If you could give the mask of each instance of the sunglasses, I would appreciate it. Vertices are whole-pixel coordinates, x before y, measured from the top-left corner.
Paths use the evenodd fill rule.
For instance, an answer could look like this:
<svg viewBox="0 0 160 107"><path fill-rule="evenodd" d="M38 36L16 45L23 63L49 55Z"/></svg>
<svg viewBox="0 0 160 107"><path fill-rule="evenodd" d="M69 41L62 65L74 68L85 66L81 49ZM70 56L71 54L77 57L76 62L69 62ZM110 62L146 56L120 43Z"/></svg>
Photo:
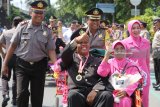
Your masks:
<svg viewBox="0 0 160 107"><path fill-rule="evenodd" d="M45 14L45 11L43 10L34 10L32 11L36 14Z"/></svg>

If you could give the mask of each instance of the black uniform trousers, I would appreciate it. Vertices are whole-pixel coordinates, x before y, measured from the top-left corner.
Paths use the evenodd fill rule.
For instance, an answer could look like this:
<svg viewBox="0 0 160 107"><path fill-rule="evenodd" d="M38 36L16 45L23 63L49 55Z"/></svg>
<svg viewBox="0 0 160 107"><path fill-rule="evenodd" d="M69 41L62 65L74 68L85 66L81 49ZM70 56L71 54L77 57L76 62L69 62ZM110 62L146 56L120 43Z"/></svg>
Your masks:
<svg viewBox="0 0 160 107"><path fill-rule="evenodd" d="M16 89L17 90L16 86L17 88L16 81L16 72L15 74L16 70L15 72L16 59L16 55L14 53L13 55L9 62L8 67L9 69L8 76L2 75L2 95L9 95L9 88L8 81L10 80L11 76L12 72L13 73L13 77L12 88L12 99L16 99L17 93Z"/></svg>
<svg viewBox="0 0 160 107"><path fill-rule="evenodd" d="M153 59L154 63L154 68L155 74L156 84L160 84L160 59L156 58Z"/></svg>
<svg viewBox="0 0 160 107"><path fill-rule="evenodd" d="M87 88L83 89L71 89L69 90L68 99L68 107L90 107L90 106L87 105L86 100L87 96L92 89L90 88ZM113 107L114 97L113 99L112 92L108 91L100 91L98 92L97 93L97 94L91 107L108 107Z"/></svg>
<svg viewBox="0 0 160 107"><path fill-rule="evenodd" d="M31 97L31 103L32 107L42 107L43 99L44 90L45 78L46 71L47 65L47 58L45 58L39 61L34 63L30 63L23 60L24 59L17 58L16 74L17 78L17 107L28 107L29 97L30 95ZM30 91L29 88L29 84L30 86Z"/></svg>

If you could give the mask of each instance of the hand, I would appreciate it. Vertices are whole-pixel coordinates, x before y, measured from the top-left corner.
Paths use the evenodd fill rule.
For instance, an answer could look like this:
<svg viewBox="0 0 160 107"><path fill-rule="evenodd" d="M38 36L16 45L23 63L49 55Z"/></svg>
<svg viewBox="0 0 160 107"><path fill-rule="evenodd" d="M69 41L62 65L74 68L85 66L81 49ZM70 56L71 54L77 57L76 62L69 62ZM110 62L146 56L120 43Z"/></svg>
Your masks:
<svg viewBox="0 0 160 107"><path fill-rule="evenodd" d="M55 64L50 66L53 71L56 72L60 72L61 71L61 67L60 64L62 61L62 59L59 59L54 63Z"/></svg>
<svg viewBox="0 0 160 107"><path fill-rule="evenodd" d="M98 93L94 90L93 90L88 94L87 99L87 104L90 106L92 106L94 100L97 94Z"/></svg>
<svg viewBox="0 0 160 107"><path fill-rule="evenodd" d="M8 66L4 65L3 64L2 68L1 72L2 70L2 75L4 75L8 77L8 70L9 72Z"/></svg>
<svg viewBox="0 0 160 107"><path fill-rule="evenodd" d="M54 64L56 65L52 65L51 68L54 72L60 72L61 70L61 66L58 64Z"/></svg>
<svg viewBox="0 0 160 107"><path fill-rule="evenodd" d="M3 61L4 59L6 55L7 54L2 54L2 55Z"/></svg>
<svg viewBox="0 0 160 107"><path fill-rule="evenodd" d="M107 52L112 53L113 52L112 47L112 45L110 41L106 41L105 45L106 49Z"/></svg>
<svg viewBox="0 0 160 107"><path fill-rule="evenodd" d="M88 34L89 30L87 28L86 32L85 32L81 35L75 38L75 41L78 43L80 43L84 41L89 41L89 38Z"/></svg>
<svg viewBox="0 0 160 107"><path fill-rule="evenodd" d="M118 90L116 94L116 97L122 98L120 97L124 97L128 94L124 91L120 90Z"/></svg>

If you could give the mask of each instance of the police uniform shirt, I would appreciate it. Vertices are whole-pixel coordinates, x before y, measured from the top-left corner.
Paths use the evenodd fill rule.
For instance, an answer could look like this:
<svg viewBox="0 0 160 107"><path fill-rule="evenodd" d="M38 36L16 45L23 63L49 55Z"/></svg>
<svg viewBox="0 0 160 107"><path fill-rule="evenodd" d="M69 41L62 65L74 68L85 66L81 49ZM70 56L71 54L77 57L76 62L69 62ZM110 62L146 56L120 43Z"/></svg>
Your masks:
<svg viewBox="0 0 160 107"><path fill-rule="evenodd" d="M152 43L152 48L153 52L152 50L152 56L153 58L157 58L160 59L160 53L159 55L160 49L160 31L157 31L154 36Z"/></svg>
<svg viewBox="0 0 160 107"><path fill-rule="evenodd" d="M20 23L16 30L16 31L11 41L11 43L13 43L17 44L17 56L22 59L26 61L31 61L36 62L48 56L48 50L54 50L55 48L55 44L52 38L51 28L50 30L46 25L34 26L32 24L30 19L26 24Z"/></svg>
<svg viewBox="0 0 160 107"><path fill-rule="evenodd" d="M105 41L107 40L106 37L106 30L101 28L99 28L95 34L96 35L91 35L93 34L89 31L88 35L89 37L90 49L96 48L101 49L105 49ZM74 38L78 36L83 34L86 30L86 28L81 28L77 30L71 35L70 41L71 40L72 42L73 38Z"/></svg>
<svg viewBox="0 0 160 107"><path fill-rule="evenodd" d="M12 29L4 31L0 37L0 43L5 44L6 48L6 53L9 47L11 42L10 41L13 36L14 32L15 32L15 28L12 28ZM16 52L15 51L15 53L16 53Z"/></svg>
<svg viewBox="0 0 160 107"><path fill-rule="evenodd" d="M7 51L8 50L10 43L10 41L12 37L14 32L15 32L15 28L13 28L11 29L6 31L2 33L1 37L0 38L0 43L7 45L6 46Z"/></svg>
<svg viewBox="0 0 160 107"><path fill-rule="evenodd" d="M89 37L90 47L91 49L95 48L104 49L105 47L105 30L103 29L98 29L95 35L92 35L90 31L89 33Z"/></svg>
<svg viewBox="0 0 160 107"><path fill-rule="evenodd" d="M160 48L160 31L159 30L157 31L156 32L153 39L152 46L153 50L155 48Z"/></svg>

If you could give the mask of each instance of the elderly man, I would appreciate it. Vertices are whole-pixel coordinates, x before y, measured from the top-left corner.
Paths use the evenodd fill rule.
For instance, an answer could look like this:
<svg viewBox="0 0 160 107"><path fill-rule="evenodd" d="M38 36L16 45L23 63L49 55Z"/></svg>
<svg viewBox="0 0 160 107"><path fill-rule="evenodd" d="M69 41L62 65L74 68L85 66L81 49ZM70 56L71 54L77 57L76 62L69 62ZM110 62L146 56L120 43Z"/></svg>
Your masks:
<svg viewBox="0 0 160 107"><path fill-rule="evenodd" d="M68 72L68 85L69 89L68 100L68 107L89 107L87 106L94 107L113 107L113 99L112 92L113 88L108 81L108 77L106 78L101 78L97 73L97 69L102 60L101 58L92 56L89 52L90 48L89 39L82 40L83 36L87 35L87 32L86 34L85 29L81 28L72 34L72 39L73 39L65 48L61 56L62 62L58 63L57 65L60 65L62 70L67 70ZM58 71L59 67L59 66L57 68L55 64L55 68L54 71Z"/></svg>

